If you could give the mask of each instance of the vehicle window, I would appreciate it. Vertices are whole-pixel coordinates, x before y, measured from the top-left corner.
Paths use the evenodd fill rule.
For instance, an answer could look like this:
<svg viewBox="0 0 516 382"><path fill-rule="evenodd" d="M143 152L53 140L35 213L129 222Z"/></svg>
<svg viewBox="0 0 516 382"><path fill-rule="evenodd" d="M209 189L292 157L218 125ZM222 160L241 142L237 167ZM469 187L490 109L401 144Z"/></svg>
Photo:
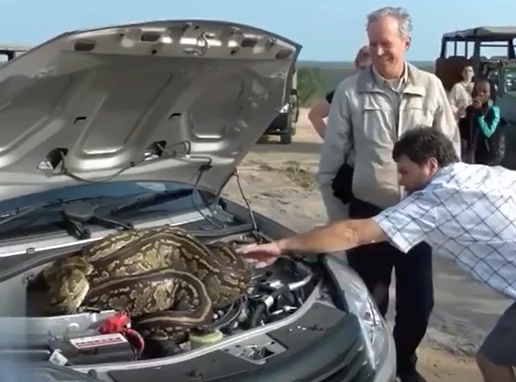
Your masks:
<svg viewBox="0 0 516 382"><path fill-rule="evenodd" d="M469 57L473 55L474 49L474 42L464 42L460 41L458 42L452 41L444 42L443 49L441 54L443 58L447 58L455 56L460 56Z"/></svg>

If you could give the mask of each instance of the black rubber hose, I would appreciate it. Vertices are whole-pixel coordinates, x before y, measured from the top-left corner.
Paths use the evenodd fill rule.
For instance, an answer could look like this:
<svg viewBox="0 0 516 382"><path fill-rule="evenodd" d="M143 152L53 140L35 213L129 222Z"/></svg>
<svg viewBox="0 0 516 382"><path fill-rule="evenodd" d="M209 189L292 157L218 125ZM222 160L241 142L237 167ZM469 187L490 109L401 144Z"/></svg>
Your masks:
<svg viewBox="0 0 516 382"><path fill-rule="evenodd" d="M254 311L251 317L250 323L250 327L253 328L259 326L259 322L263 317L268 308L270 308L275 302L276 298L289 291L288 285L285 285L278 289L277 289L269 295L259 302L259 304Z"/></svg>
<svg viewBox="0 0 516 382"><path fill-rule="evenodd" d="M254 328L258 326L260 321L264 315L267 308L266 304L262 301L256 308L253 313L251 317L250 324L250 329Z"/></svg>

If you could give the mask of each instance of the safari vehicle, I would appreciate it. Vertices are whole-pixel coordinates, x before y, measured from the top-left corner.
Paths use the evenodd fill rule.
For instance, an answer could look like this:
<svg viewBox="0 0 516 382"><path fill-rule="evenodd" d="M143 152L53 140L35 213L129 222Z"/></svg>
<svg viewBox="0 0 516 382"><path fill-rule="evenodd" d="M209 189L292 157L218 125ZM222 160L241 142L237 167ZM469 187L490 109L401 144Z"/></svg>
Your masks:
<svg viewBox="0 0 516 382"><path fill-rule="evenodd" d="M30 48L29 46L15 45L9 45L3 44L5 45L0 45L0 63L6 63L4 62L10 61L29 50Z"/></svg>
<svg viewBox="0 0 516 382"><path fill-rule="evenodd" d="M294 67L288 77L287 85L285 89L283 105L279 112L269 126L265 132L265 135L270 135L279 136L280 144L288 144L292 143L292 138L296 133L296 125L299 115L299 106L297 90L297 73Z"/></svg>
<svg viewBox="0 0 516 382"><path fill-rule="evenodd" d="M436 74L442 81L448 92L455 83L461 81L461 70L468 64L472 65L477 73L489 79L496 94L496 101L500 108L502 117L505 123L512 126L516 126L516 85L515 81L516 69L516 56L514 48L514 40L516 36L516 26L514 27L481 27L451 32L444 34L442 39L440 56L436 61ZM501 50L501 55L486 57L486 52L493 49Z"/></svg>
<svg viewBox="0 0 516 382"><path fill-rule="evenodd" d="M136 237L142 230L170 225L188 231L190 239L205 245L264 242L291 235L292 231L251 208L242 189L243 206L219 196L232 176L238 181L237 167L283 105L287 75L295 65L301 46L281 36L249 26L226 22L195 20L166 21L162 20L69 32L41 44L0 68L0 175L0 352L0 374L14 380L113 382L152 381L197 381L240 382L253 381L382 382L396 379L394 339L361 280L338 257L328 254L306 257L294 253L265 268L249 269L253 276L238 301L210 313L205 286L191 296L208 314L210 325L189 333L181 343L173 343L160 354L145 355L145 342L132 343L126 336L128 325L113 325L107 334L98 329L125 312L87 306L65 315L47 315L45 306L58 293L74 292L64 296L79 302L99 285L82 284L71 276L62 289L49 290L37 282L40 272L55 262L82 256L93 245L105 243L116 261L125 261L123 256L141 256L136 268L159 253L178 250L185 262L212 262L210 252L175 241L146 243L136 238L137 251L119 252L125 246L118 240L124 232ZM117 304L147 295L151 305L158 295L136 294L135 283L115 291L122 294ZM232 288L223 282L224 268L212 267L213 288ZM185 289L201 280L184 270L185 279L176 286ZM77 275L78 267L62 267L64 274ZM178 307L177 313L187 317L190 311ZM128 268L115 266L114 270L126 274ZM102 286L109 293L109 283Z"/></svg>

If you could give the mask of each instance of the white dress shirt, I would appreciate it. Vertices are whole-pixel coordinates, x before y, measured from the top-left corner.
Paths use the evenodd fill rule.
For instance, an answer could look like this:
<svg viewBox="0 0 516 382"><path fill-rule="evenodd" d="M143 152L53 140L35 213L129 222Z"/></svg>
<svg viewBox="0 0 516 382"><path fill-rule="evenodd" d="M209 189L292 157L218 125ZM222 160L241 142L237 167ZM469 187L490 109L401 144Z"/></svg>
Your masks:
<svg viewBox="0 0 516 382"><path fill-rule="evenodd" d="M439 170L425 188L409 195L398 204L385 210L374 218L392 242L403 252L407 252L418 243L425 241L432 245L436 253L445 255L453 259L464 269L480 281L516 300L516 172L500 167L494 167L456 163Z"/></svg>

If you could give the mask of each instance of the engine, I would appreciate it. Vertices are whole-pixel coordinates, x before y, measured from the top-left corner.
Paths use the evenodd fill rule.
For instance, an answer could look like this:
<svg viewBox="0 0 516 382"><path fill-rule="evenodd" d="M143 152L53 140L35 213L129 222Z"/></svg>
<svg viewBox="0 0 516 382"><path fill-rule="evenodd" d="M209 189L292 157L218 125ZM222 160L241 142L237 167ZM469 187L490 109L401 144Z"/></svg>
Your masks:
<svg viewBox="0 0 516 382"><path fill-rule="evenodd" d="M213 322L208 328L194 328L187 331L181 341L167 341L156 343L145 341L131 326L131 318L122 312L106 311L86 311L78 315L46 318L33 309L41 298L41 291L31 286L28 290L28 305L32 305L32 315L38 316L38 326L46 333L37 340L45 349L46 357L55 363L62 365L81 365L117 362L126 362L131 360L160 358L188 352L204 346L220 343L231 336L282 320L298 311L317 284L319 278L312 265L301 260L290 257L282 257L269 267L253 270L251 281L245 294L238 300L229 306L213 310ZM267 241L257 234L243 234L201 241L211 244L222 242L228 244L240 245Z"/></svg>
<svg viewBox="0 0 516 382"><path fill-rule="evenodd" d="M310 266L301 260L283 256L272 265L266 268L254 268L252 279L246 294L243 298L227 310L215 312L219 329L230 335L235 331L252 329L282 319L296 311L302 306L307 294L315 287L316 277ZM245 235L237 238L233 237L224 238L223 242L239 245L261 242L265 239Z"/></svg>

